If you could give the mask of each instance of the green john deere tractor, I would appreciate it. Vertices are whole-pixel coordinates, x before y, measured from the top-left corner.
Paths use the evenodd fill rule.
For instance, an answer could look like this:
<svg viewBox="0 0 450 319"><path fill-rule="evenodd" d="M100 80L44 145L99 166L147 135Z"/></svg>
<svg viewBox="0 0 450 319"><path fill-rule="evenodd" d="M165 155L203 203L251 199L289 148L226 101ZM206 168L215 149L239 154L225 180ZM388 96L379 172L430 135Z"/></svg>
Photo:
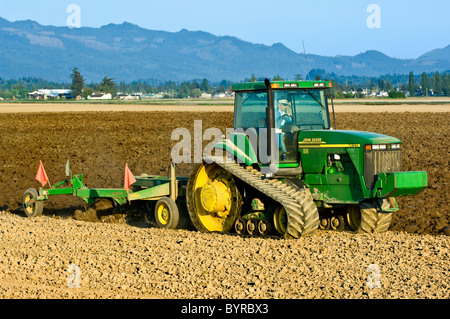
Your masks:
<svg viewBox="0 0 450 319"><path fill-rule="evenodd" d="M328 104L328 92L332 84L327 81L282 81L270 82L267 78L264 82L241 83L231 86L235 96L234 132L215 146L215 154L194 167L188 180L186 191L186 203L191 220L197 230L205 232L229 232L235 230L238 234L261 235L280 235L286 238L296 238L313 234L319 229L330 229L340 231L348 228L356 232L382 232L388 229L394 212L398 210L395 197L417 194L427 186L427 171L401 172L402 142L396 138L375 133L333 129L330 120Z"/></svg>

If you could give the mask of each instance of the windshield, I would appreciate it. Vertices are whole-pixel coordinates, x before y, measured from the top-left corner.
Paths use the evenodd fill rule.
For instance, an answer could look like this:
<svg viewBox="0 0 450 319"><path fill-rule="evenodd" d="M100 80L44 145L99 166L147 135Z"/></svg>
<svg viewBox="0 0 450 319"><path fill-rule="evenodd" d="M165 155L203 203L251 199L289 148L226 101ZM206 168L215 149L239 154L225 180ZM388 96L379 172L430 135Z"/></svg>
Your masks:
<svg viewBox="0 0 450 319"><path fill-rule="evenodd" d="M251 92L240 92L236 94L235 101L235 128L261 128L266 127L266 118L267 96L267 91L256 91Z"/></svg>
<svg viewBox="0 0 450 319"><path fill-rule="evenodd" d="M327 112L327 103L324 91L322 90L278 90L274 92L274 103L275 111L276 127L280 128L284 131L284 126L289 126L289 130L329 129L329 120Z"/></svg>
<svg viewBox="0 0 450 319"><path fill-rule="evenodd" d="M329 123L327 101L323 90L274 90L274 103L276 122L276 127L282 129L287 128L291 130L329 129ZM252 91L250 92L237 92L235 100L235 127L244 128L259 128L266 127L267 91ZM284 121L280 117L284 114Z"/></svg>

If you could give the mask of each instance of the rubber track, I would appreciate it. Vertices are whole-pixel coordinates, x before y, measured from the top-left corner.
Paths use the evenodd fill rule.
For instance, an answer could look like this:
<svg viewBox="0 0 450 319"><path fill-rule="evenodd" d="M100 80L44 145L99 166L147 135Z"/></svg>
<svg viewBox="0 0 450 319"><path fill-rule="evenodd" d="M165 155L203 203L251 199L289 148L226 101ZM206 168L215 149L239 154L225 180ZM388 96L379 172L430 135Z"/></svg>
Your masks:
<svg viewBox="0 0 450 319"><path fill-rule="evenodd" d="M286 209L288 220L288 224L286 228L285 238L298 238L302 236L307 236L312 235L317 231L319 224L319 213L308 188L299 189L289 185L277 179L263 179L263 175L257 170L250 166L244 167L235 162L231 162L215 161L214 158L209 158L209 163L214 162L233 175L254 188L268 197L281 204Z"/></svg>
<svg viewBox="0 0 450 319"><path fill-rule="evenodd" d="M384 211L382 212L378 212L376 204L372 202L365 202L361 204L361 223L359 229L356 231L359 233L372 233L383 232L387 231L391 223L392 217L392 212L388 212ZM389 205L386 199L384 199L382 209L389 207Z"/></svg>

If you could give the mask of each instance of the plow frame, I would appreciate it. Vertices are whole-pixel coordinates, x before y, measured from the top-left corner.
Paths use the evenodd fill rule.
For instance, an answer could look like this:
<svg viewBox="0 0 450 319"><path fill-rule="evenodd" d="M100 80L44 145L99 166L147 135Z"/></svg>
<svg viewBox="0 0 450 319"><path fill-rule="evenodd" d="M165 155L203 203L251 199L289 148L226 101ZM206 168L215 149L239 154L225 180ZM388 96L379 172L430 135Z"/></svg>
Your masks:
<svg viewBox="0 0 450 319"><path fill-rule="evenodd" d="M185 187L187 184L187 177L176 177L175 172L175 164L170 163L168 176L149 175L145 174L135 177L136 182L132 184L130 189L120 188L89 188L84 183L82 174L73 175L67 162L66 169L66 173L67 179L56 184L49 188L40 188L36 190L37 196L24 200L23 207L25 209L30 208L38 202L47 201L50 197L58 195L71 195L83 199L87 204L93 204L97 198L109 198L115 201L117 204L122 205L139 200L158 200L164 197L168 197L175 201L181 195L185 195ZM69 187L60 187L64 185L69 185Z"/></svg>

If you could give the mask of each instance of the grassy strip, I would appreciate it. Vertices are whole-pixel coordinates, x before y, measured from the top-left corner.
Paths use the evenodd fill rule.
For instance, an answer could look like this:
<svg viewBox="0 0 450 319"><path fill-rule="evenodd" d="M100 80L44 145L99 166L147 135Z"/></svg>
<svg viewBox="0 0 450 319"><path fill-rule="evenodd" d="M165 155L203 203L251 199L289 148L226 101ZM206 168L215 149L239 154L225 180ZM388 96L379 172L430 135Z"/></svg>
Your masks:
<svg viewBox="0 0 450 319"><path fill-rule="evenodd" d="M234 105L233 99L153 99L149 100L8 100L0 101L0 104L34 104L32 103L40 104L44 103L53 104L105 104L130 105L203 105L207 106L220 105ZM420 101L421 100L397 99L382 99L376 100L370 99L353 99L348 101L344 100L334 100L334 105L350 105L354 104L363 105L399 105L403 104L416 105L450 104L450 99L428 99Z"/></svg>

